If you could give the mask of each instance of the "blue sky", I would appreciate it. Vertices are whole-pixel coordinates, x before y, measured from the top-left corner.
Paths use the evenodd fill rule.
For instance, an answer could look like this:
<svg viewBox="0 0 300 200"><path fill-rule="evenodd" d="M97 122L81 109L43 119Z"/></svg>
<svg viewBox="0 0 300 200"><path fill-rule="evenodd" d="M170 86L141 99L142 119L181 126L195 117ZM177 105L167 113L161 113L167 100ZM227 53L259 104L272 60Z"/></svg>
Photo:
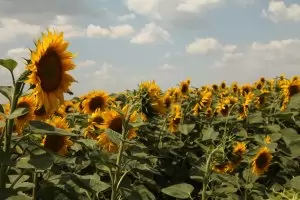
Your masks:
<svg viewBox="0 0 300 200"><path fill-rule="evenodd" d="M163 89L173 86L189 77L193 86L216 83L223 81L230 83L234 81L241 83L250 83L262 76L271 78L284 74L291 76L300 74L300 2L295 0L278 1L256 0L85 0L55 0L51 1L39 0L20 0L10 1L0 0L0 53L2 57L9 57L17 59L20 63L16 73L20 73L24 67L19 57L29 57L26 48L33 48L33 39L37 39L42 31L49 27L65 32L65 37L70 43L70 50L79 56L74 60L78 68L70 73L80 82L72 85L75 95L80 95L94 89L100 89L109 92L113 92L136 88L141 81L150 80L156 80ZM9 83L8 73L1 69L0 74L1 85Z"/></svg>

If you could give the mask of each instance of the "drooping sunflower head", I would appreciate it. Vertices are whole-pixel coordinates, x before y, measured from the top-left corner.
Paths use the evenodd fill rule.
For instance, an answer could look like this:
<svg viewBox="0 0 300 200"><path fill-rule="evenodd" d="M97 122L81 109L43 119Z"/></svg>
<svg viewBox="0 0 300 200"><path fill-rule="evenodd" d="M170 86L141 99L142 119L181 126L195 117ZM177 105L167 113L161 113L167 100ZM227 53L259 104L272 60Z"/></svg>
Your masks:
<svg viewBox="0 0 300 200"><path fill-rule="evenodd" d="M104 111L108 108L109 102L109 94L103 91L93 91L89 93L86 98L82 103L83 108L83 112L87 114L91 114L97 110L98 109L102 110L100 111Z"/></svg>
<svg viewBox="0 0 300 200"><path fill-rule="evenodd" d="M64 110L66 113L70 113L75 112L76 108L76 107L73 101L67 100L69 101L65 101L63 105L64 105Z"/></svg>
<svg viewBox="0 0 300 200"><path fill-rule="evenodd" d="M263 147L259 149L259 150L255 156L252 161L252 172L257 175L261 175L268 170L270 164L272 159L272 155L270 151L267 147Z"/></svg>
<svg viewBox="0 0 300 200"><path fill-rule="evenodd" d="M181 109L181 105L179 104L173 104L171 108L171 115L169 119L169 128L168 128L171 133L175 133L177 130L178 126L180 123L182 116Z"/></svg>
<svg viewBox="0 0 300 200"><path fill-rule="evenodd" d="M27 108L28 110L28 112L24 115L20 116L15 119L16 131L19 135L22 134L23 129L27 124L29 121L34 119L35 118L34 114L35 108L36 110L35 103L35 99L31 96L24 96L20 97L17 104L17 108Z"/></svg>
<svg viewBox="0 0 300 200"><path fill-rule="evenodd" d="M169 109L171 106L172 102L172 98L169 93L166 93L163 98L163 100L165 108Z"/></svg>
<svg viewBox="0 0 300 200"><path fill-rule="evenodd" d="M28 84L35 85L35 87L33 90L33 94L36 98L37 107L41 107L44 106L47 113L54 113L58 106L64 102L64 94L71 90L69 88L73 82L76 82L74 78L66 72L75 68L75 65L72 60L74 56L71 52L67 51L68 43L64 40L62 31L61 33L48 31L46 34L42 34L42 38L36 42L36 47L35 51L31 51L31 58L27 68L31 73L26 81Z"/></svg>
<svg viewBox="0 0 300 200"><path fill-rule="evenodd" d="M65 156L68 154L68 147L74 144L73 143L72 141L71 141L69 136L51 135L46 135L48 136L44 136L44 138L42 142L43 147L50 150L53 152L57 153L58 155ZM66 130L70 130L69 127L69 125L65 118L63 118L58 116L54 116L51 118L46 120L47 123L57 128L63 129Z"/></svg>

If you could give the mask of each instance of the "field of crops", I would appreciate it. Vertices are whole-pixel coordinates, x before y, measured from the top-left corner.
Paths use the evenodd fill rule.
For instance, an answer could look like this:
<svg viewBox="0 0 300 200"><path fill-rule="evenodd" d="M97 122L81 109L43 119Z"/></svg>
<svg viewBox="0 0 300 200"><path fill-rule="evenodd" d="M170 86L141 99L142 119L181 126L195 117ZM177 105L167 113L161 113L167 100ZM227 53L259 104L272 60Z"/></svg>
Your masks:
<svg viewBox="0 0 300 200"><path fill-rule="evenodd" d="M248 200L271 199L300 199L300 100L300 76L290 77L280 76L270 80L259 76L257 81L251 84L243 84L233 83L229 85L225 82L197 87L188 79L164 91L153 81L143 82L135 89L113 94L106 93L105 88L88 92L84 95L68 100L63 99L65 93L72 95L71 87L76 78L69 75L68 71L76 69L73 59L74 55L67 50L68 44L61 33L47 31L37 41L26 61L24 72L18 77L14 77L14 70L17 66L17 62L11 59L0 59L0 65L12 73L12 86L0 86L0 93L6 97L8 103L0 105L0 199L68 200L117 200L124 199L133 200L212 199Z"/></svg>

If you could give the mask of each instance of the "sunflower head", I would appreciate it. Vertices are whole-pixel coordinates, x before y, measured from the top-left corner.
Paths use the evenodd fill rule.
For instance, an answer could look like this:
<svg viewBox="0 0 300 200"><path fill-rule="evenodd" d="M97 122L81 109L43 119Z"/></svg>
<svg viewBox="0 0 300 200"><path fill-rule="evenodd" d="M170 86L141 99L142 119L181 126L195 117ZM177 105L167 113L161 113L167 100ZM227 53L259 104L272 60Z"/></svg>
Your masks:
<svg viewBox="0 0 300 200"><path fill-rule="evenodd" d="M72 60L74 56L73 54L67 51L68 44L63 37L63 33L51 32L49 30L46 34L42 34L42 38L36 42L36 50L31 52L31 58L27 68L31 73L26 81L27 83L36 86L33 90L33 94L36 98L37 107L41 107L44 106L47 113L53 113L64 101L64 93L67 93L72 82L76 82L74 78L66 72L75 68L75 65Z"/></svg>
<svg viewBox="0 0 300 200"><path fill-rule="evenodd" d="M68 147L74 144L73 143L72 141L71 141L69 136L51 135L46 135L43 140L42 143L43 147L50 150L58 154L59 155L64 156L68 154ZM63 118L56 116L54 116L50 119L46 120L46 122L53 126L57 128L68 130L70 130L69 127L69 125L65 118Z"/></svg>
<svg viewBox="0 0 300 200"><path fill-rule="evenodd" d="M87 114L91 114L97 110L98 109L102 110L100 111L104 111L108 108L109 100L109 94L103 91L93 91L89 93L86 98L83 102L82 104L83 108L83 112Z"/></svg>
<svg viewBox="0 0 300 200"><path fill-rule="evenodd" d="M96 111L89 117L88 121L90 124L95 126L98 127L104 122L104 120L102 112L101 113L100 109L96 109Z"/></svg>
<svg viewBox="0 0 300 200"><path fill-rule="evenodd" d="M190 80L190 79L185 80L187 81L182 81L180 84L180 90L181 94L185 95L186 94L189 92Z"/></svg>
<svg viewBox="0 0 300 200"><path fill-rule="evenodd" d="M230 162L223 162L225 163L217 164L213 165L212 167L212 171L214 171L215 173L226 174L224 173L229 173L233 172L234 168L234 165Z"/></svg>
<svg viewBox="0 0 300 200"><path fill-rule="evenodd" d="M245 153L246 151L246 144L243 142L237 142L234 147L233 152L234 154L241 155Z"/></svg>
<svg viewBox="0 0 300 200"><path fill-rule="evenodd" d="M24 115L20 116L15 119L16 131L19 135L22 133L23 129L27 124L29 121L34 119L34 112L36 108L35 105L35 99L31 96L24 96L20 97L17 104L17 108L27 108L28 110L28 112Z"/></svg>
<svg viewBox="0 0 300 200"><path fill-rule="evenodd" d="M226 82L224 81L220 84L220 88L224 90L226 87Z"/></svg>
<svg viewBox="0 0 300 200"><path fill-rule="evenodd" d="M257 175L261 175L268 170L270 164L272 159L272 155L270 151L267 147L263 147L259 149L259 150L255 156L252 161L252 172Z"/></svg>
<svg viewBox="0 0 300 200"><path fill-rule="evenodd" d="M214 91L218 91L218 87L219 89L218 85L214 84L213 83L212 88Z"/></svg>
<svg viewBox="0 0 300 200"><path fill-rule="evenodd" d="M297 80L294 80L290 83L288 88L289 92L289 95L290 97L300 92L300 80L296 79Z"/></svg>

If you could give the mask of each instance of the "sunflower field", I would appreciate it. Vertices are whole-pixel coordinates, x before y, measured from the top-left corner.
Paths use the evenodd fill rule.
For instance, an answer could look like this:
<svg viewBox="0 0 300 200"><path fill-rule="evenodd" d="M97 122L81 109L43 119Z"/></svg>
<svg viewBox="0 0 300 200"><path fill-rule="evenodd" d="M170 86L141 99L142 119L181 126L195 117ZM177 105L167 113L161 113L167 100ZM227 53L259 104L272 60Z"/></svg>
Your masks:
<svg viewBox="0 0 300 200"><path fill-rule="evenodd" d="M141 82L137 89L111 94L101 89L88 92L84 95L65 100L65 93L72 95L71 84L78 81L67 72L76 68L73 61L74 55L68 51L68 43L64 38L63 33L47 31L35 43L35 49L31 49L23 73L15 78L14 71L18 63L11 59L0 59L0 65L11 73L12 85L0 86L0 92L7 100L7 104L0 104L0 199L19 200L27 199L40 200L167 200L185 199L216 200L222 199L239 200L281 199L288 200L300 200L300 77L287 78L283 75L269 80L261 76L255 83L239 85L237 82L227 86L226 82L194 88L188 79L163 92L155 81Z"/></svg>

